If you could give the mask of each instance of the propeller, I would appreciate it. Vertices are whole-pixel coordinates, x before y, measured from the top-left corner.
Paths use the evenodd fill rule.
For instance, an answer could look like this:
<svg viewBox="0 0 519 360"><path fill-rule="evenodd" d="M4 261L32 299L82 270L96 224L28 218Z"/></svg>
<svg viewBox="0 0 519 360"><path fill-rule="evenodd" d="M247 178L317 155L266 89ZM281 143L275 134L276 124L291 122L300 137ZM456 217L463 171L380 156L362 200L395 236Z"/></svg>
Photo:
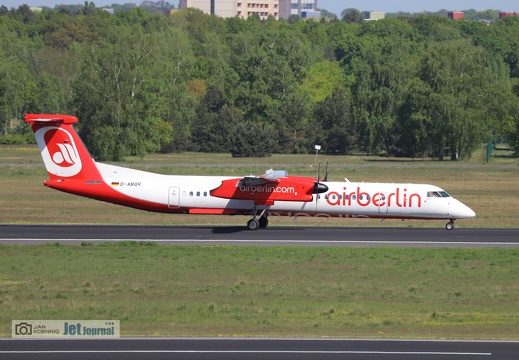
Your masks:
<svg viewBox="0 0 519 360"><path fill-rule="evenodd" d="M319 161L318 169L318 173L317 180L314 184L314 186L313 193L316 194L324 193L328 191L330 189L326 185L320 182L320 163ZM327 171L328 173L327 167L327 163L326 165L326 173L325 177L327 178ZM317 201L317 196L316 199Z"/></svg>
<svg viewBox="0 0 519 360"><path fill-rule="evenodd" d="M329 181L328 180L328 159L326 162L325 175L325 176L323 180L325 182Z"/></svg>

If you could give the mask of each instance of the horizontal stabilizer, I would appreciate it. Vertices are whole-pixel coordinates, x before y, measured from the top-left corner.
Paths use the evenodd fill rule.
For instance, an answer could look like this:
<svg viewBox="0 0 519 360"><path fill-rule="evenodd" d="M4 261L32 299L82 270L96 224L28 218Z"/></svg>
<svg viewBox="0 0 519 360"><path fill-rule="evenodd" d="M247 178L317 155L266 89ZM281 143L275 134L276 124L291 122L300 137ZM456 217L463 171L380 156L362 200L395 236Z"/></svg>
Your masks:
<svg viewBox="0 0 519 360"><path fill-rule="evenodd" d="M32 123L51 123L56 122L54 123L72 124L76 123L78 120L76 117L68 115L56 114L25 114L25 122Z"/></svg>

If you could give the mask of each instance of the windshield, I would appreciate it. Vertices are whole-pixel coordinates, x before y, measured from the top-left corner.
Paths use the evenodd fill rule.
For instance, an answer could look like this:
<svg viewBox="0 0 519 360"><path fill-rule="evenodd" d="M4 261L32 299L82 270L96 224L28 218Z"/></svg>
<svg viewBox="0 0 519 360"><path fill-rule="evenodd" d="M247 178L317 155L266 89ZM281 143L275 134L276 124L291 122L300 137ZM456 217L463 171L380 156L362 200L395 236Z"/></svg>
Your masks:
<svg viewBox="0 0 519 360"><path fill-rule="evenodd" d="M451 196L446 192L444 191L430 191L428 192L427 193L427 197L437 197L446 198Z"/></svg>

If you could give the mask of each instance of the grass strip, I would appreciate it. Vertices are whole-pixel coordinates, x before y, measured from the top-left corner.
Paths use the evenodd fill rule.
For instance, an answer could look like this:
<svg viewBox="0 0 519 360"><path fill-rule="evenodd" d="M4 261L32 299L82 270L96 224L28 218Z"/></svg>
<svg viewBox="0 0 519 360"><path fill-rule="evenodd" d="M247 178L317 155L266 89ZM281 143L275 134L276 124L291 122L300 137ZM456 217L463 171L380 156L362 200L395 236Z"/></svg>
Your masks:
<svg viewBox="0 0 519 360"><path fill-rule="evenodd" d="M0 246L0 336L11 336L11 319L120 319L123 336L239 336L441 338L479 339L518 339L519 317L519 249L436 249L390 248L182 246L159 246L148 243L124 242L115 244L82 245Z"/></svg>

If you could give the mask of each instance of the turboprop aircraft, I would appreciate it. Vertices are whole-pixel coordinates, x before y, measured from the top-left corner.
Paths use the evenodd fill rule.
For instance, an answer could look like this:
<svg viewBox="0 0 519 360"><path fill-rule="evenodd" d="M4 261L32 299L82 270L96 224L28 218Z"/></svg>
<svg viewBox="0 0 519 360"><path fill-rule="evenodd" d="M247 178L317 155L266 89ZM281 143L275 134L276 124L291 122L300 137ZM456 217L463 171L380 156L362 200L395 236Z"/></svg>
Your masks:
<svg viewBox="0 0 519 360"><path fill-rule="evenodd" d="M253 217L246 223L250 230L267 227L269 215L356 218L448 220L446 228L452 231L455 220L474 217L475 212L437 186L421 184L372 183L356 182L330 182L313 177L289 176L285 170L269 170L261 176L228 177L218 176L189 176L163 175L95 162L71 125L79 121L75 116L56 114L26 114L25 120L33 130L50 179L43 182L45 186L69 193L143 210L165 213L190 214L248 215Z"/></svg>

